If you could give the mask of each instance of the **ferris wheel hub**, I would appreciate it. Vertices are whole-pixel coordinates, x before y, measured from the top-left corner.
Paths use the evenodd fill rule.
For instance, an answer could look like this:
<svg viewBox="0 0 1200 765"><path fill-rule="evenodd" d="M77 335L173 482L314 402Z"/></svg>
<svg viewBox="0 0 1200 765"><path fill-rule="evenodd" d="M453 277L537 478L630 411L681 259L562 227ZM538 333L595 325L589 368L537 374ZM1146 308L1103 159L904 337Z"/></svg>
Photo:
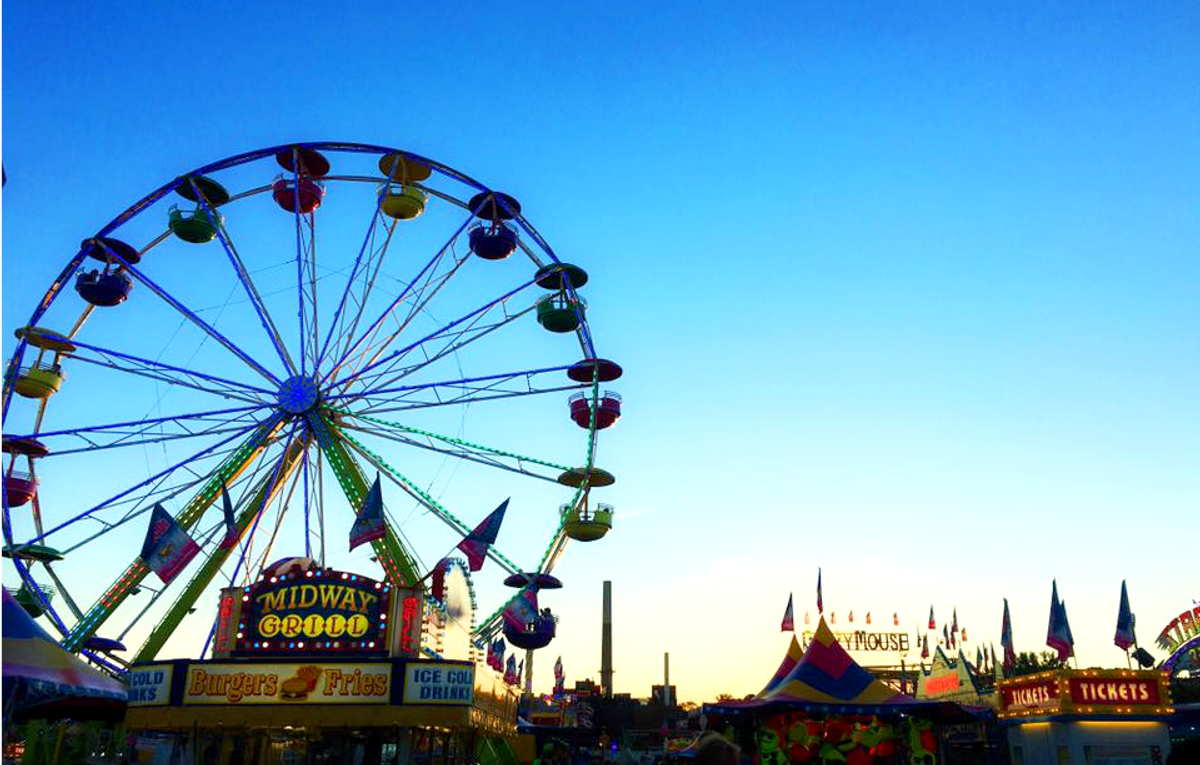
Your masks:
<svg viewBox="0 0 1200 765"><path fill-rule="evenodd" d="M315 406L319 398L319 384L315 378L301 375L297 375L286 380L280 387L277 399L277 405L279 409L289 414L298 415L305 413Z"/></svg>

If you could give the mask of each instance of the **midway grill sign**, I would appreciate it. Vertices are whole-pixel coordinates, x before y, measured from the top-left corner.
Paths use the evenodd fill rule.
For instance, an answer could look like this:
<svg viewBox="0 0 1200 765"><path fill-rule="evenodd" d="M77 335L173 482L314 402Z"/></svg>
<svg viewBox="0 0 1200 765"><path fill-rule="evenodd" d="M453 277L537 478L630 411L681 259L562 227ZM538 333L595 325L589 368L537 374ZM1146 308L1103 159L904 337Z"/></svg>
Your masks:
<svg viewBox="0 0 1200 765"><path fill-rule="evenodd" d="M385 655L389 650L388 624L391 596L391 586L359 575L325 569L311 569L263 579L243 591L232 656L345 654L358 655Z"/></svg>

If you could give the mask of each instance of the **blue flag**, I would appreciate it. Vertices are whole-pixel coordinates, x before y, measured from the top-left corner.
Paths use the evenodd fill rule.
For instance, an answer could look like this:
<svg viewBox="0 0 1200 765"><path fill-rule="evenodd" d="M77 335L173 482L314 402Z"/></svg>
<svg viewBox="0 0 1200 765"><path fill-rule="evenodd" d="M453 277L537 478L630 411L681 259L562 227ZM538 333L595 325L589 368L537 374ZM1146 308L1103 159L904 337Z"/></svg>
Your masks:
<svg viewBox="0 0 1200 765"><path fill-rule="evenodd" d="M362 544L386 537L386 528L384 523L380 479L378 475L376 479L351 530L350 537L350 547L351 551Z"/></svg>
<svg viewBox="0 0 1200 765"><path fill-rule="evenodd" d="M1126 651L1136 643L1133 615L1131 611L1125 582L1123 579L1121 590L1119 611L1114 642L1119 647Z"/></svg>
<svg viewBox="0 0 1200 765"><path fill-rule="evenodd" d="M152 512L149 526L140 556L149 568L156 573L164 583L168 583L199 553L200 549L178 522L165 511L160 504L156 504Z"/></svg>

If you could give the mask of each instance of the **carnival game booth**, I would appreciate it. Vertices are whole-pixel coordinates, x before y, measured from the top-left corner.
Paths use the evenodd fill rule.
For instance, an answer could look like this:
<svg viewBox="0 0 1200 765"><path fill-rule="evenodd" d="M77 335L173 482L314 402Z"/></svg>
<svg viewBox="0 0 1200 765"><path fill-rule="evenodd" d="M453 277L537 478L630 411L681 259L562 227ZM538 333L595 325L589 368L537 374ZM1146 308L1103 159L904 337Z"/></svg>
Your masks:
<svg viewBox="0 0 1200 765"><path fill-rule="evenodd" d="M971 710L954 703L918 700L898 692L863 669L840 645L822 617L805 651L795 638L780 665L763 690L751 699L704 705L708 726L753 748L761 765L803 765L807 763L845 763L849 765L935 765L942 762L936 725L970 723L977 719Z"/></svg>
<svg viewBox="0 0 1200 765"><path fill-rule="evenodd" d="M1058 765L1062 763L1096 765L1162 765L1170 754L1168 719L1173 714L1167 674L1154 670L1063 669L1001 680L998 684L1000 703L999 717L1007 727L1007 739L1011 762L1015 765Z"/></svg>
<svg viewBox="0 0 1200 765"><path fill-rule="evenodd" d="M517 690L477 662L422 658L418 655L424 596L417 590L401 589L355 574L309 566L267 575L252 586L221 591L212 660L182 660L132 665L128 677L130 700L126 724L132 735L137 762L183 761L247 765L276 765L314 763L408 763L442 765L510 762L508 742L516 733Z"/></svg>
<svg viewBox="0 0 1200 765"><path fill-rule="evenodd" d="M64 651L30 616L12 595L4 589L2 618L4 757L26 763L91 761L95 762L116 761L120 744L120 721L125 713L126 689L119 681Z"/></svg>

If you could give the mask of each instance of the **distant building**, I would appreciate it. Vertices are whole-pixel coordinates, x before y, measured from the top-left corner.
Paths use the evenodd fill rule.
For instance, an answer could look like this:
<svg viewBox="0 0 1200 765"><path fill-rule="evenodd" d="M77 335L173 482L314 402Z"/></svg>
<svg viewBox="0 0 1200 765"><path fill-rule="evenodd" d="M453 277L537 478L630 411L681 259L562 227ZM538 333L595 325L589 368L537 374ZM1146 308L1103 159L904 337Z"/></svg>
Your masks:
<svg viewBox="0 0 1200 765"><path fill-rule="evenodd" d="M650 702L656 704L664 704L663 693L663 686L661 685L652 685L651 691ZM673 706L678 704L678 698L676 690L676 686L673 684L668 687L668 695L665 703Z"/></svg>

